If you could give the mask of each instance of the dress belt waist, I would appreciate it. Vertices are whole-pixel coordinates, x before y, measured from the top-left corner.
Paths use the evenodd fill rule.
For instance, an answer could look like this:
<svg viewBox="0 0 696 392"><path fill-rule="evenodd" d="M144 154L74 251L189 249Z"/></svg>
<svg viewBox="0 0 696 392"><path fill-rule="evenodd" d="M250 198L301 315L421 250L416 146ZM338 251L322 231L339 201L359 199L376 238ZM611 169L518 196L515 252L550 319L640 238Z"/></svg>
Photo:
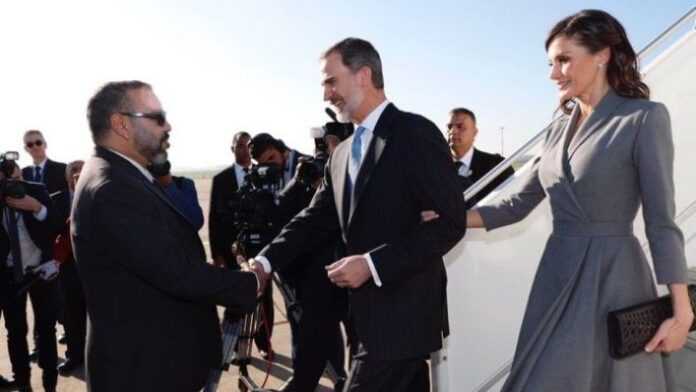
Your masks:
<svg viewBox="0 0 696 392"><path fill-rule="evenodd" d="M596 236L629 236L633 234L633 226L632 222L592 222L570 221L553 221L553 234L563 236L583 236L587 237Z"/></svg>

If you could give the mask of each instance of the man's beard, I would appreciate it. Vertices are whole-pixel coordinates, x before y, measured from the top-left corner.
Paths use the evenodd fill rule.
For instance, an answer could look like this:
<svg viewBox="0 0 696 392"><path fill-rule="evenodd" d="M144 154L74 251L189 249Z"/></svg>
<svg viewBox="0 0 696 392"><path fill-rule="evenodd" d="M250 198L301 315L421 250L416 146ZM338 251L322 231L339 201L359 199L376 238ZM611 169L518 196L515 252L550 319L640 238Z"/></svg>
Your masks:
<svg viewBox="0 0 696 392"><path fill-rule="evenodd" d="M167 150L169 146L169 141L168 143L169 136L168 132L164 133L162 137L158 140L150 133L146 130L141 128L137 128L135 134L135 142L138 152L142 155L151 163L153 163L157 160L161 162L167 160Z"/></svg>

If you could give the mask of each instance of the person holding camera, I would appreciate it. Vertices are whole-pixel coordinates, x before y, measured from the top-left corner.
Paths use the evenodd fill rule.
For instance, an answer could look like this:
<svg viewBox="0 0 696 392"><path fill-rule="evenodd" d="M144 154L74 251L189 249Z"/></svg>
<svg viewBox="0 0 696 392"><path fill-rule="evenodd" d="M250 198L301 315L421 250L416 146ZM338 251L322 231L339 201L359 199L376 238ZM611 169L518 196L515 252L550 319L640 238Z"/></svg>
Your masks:
<svg viewBox="0 0 696 392"><path fill-rule="evenodd" d="M270 166L280 172L276 189L281 189L291 181L301 158L308 159L309 157L287 147L282 140L275 138L267 133L260 133L249 140L248 147L251 157L260 165ZM261 320L255 340L256 345L264 359L268 359L271 354L270 340L272 336L274 319L272 284L265 286L261 300L263 304L263 313L265 317ZM282 227L285 214L281 208L273 208L273 211L264 211L268 216L264 218L277 227Z"/></svg>
<svg viewBox="0 0 696 392"><path fill-rule="evenodd" d="M28 296L32 299L39 354L38 362L43 371L42 378L44 390L51 392L56 390L57 380L57 354L55 325L57 317L59 296L56 277L59 270L53 258L52 249L53 230L51 224L52 204L45 187L41 184L22 181L20 168L14 160L5 159L8 155L4 155L0 161L0 220L2 224L0 247L0 288L2 292L1 307L8 333L8 346L14 377L11 387L20 391L31 391L30 376L30 363L27 336L28 330L26 308Z"/></svg>
<svg viewBox="0 0 696 392"><path fill-rule="evenodd" d="M255 310L258 280L253 273L218 268L207 263L204 248L196 231L184 215L162 190L146 167L166 150L171 129L159 100L149 84L140 81L108 82L89 100L87 116L96 152L85 164L77 184L71 218L71 236L75 258L84 287L89 319L86 357L87 389L104 392L198 391L204 386L210 370L219 367L222 358L222 337L216 304L242 314Z"/></svg>
<svg viewBox="0 0 696 392"><path fill-rule="evenodd" d="M316 389L320 378L329 360L336 373L338 380L336 391L340 389L346 376L343 363L344 347L339 323L346 308L345 291L331 284L326 276L324 267L333 261L337 244L329 242L299 256L307 261L305 264L278 271L283 280L294 292L301 311L295 314L288 308L288 319L292 334L293 379L284 386L283 392L296 391L308 391ZM274 212L274 227L281 228L303 209L308 206L321 181L323 169L315 159L286 147L283 142L267 134L259 134L250 141L251 156L261 165L272 164L282 168L292 167L293 177L285 182L285 186L279 194L277 207Z"/></svg>

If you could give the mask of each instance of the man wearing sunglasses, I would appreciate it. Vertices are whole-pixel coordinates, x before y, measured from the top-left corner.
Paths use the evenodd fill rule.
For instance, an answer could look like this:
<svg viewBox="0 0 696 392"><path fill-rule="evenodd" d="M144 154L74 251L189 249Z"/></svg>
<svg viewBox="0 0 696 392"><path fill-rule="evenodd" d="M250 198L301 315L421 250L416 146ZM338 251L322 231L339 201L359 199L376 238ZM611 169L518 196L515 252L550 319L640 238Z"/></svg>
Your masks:
<svg viewBox="0 0 696 392"><path fill-rule="evenodd" d="M41 131L36 129L31 129L26 131L23 138L25 151L32 157L33 164L22 169L22 177L25 181L29 181L44 184L49 194L54 197L59 193L64 193L68 191L68 186L65 177L66 164L54 161L48 158L46 153L47 145L46 141ZM59 227L67 218L69 214L69 208L64 208L64 206L57 206L53 215L54 221L52 225L55 229L52 235L52 242L57 236ZM56 302L58 307L59 321L62 325L63 303L63 298ZM39 355L38 350L35 348L30 354L31 360L37 360ZM37 335L34 331L34 347L38 347Z"/></svg>
<svg viewBox="0 0 696 392"><path fill-rule="evenodd" d="M89 317L86 363L88 390L103 392L197 391L202 388L211 369L220 366L222 351L221 333L216 304L240 313L250 312L255 308L258 282L253 273L214 267L207 263L204 248L195 228L167 196L146 168L167 151L170 128L159 100L149 85L139 81L106 83L90 100L87 115L95 149L94 155L85 163L76 187L71 222L71 234L74 254L85 292Z"/></svg>
<svg viewBox="0 0 696 392"><path fill-rule="evenodd" d="M68 187L65 177L66 163L57 162L49 159L46 154L47 144L41 131L33 129L25 132L24 137L24 141L25 151L31 155L33 161L33 165L23 168L22 173L22 179L45 184L49 195L59 191L67 191Z"/></svg>

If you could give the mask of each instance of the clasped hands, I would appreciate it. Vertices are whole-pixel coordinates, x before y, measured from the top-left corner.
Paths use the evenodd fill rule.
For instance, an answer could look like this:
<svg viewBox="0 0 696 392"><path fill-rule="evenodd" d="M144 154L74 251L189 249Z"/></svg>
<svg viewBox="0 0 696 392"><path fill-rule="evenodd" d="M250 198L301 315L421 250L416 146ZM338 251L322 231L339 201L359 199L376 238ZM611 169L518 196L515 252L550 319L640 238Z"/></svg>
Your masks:
<svg viewBox="0 0 696 392"><path fill-rule="evenodd" d="M365 256L361 255L353 255L341 259L325 267L328 278L331 282L339 287L348 288L357 288L363 285L367 280L371 278L371 273ZM265 271L262 264L254 259L250 259L248 263L241 263L242 271L253 272L258 280L259 284L257 295L261 296L270 278L270 274Z"/></svg>

